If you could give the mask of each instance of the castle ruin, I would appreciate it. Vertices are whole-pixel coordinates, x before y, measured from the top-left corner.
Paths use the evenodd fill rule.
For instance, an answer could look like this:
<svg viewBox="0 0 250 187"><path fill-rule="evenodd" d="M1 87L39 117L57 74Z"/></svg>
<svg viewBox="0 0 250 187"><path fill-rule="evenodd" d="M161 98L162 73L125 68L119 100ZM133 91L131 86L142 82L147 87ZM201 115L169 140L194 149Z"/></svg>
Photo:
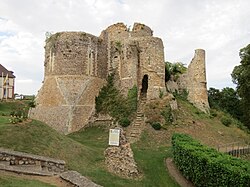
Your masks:
<svg viewBox="0 0 250 187"><path fill-rule="evenodd" d="M98 94L101 88L105 85L107 76L113 72L115 75L115 86L125 95L135 85L138 89L138 99L143 98L149 100L159 98L160 93L166 93L164 51L163 43L161 39L153 36L153 32L148 26L139 23L135 23L131 31L122 23L117 23L102 31L99 37L83 32L62 32L51 35L46 41L45 52L45 72L43 85L36 98L36 107L30 111L30 117L36 119L43 121L58 131L65 134L76 131L85 126L91 117L95 112L95 98ZM203 50L199 50L194 57L190 70L186 76L181 77L186 84L181 85L189 90L189 100L194 103L198 107L208 109L205 70L205 55ZM196 74L202 73L201 77Z"/></svg>

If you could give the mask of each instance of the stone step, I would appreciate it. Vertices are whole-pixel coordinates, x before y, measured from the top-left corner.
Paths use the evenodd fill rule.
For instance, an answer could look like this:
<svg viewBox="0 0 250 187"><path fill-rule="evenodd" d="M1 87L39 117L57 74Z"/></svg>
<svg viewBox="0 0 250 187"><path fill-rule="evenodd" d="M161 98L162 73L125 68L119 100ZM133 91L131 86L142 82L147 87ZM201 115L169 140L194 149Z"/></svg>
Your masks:
<svg viewBox="0 0 250 187"><path fill-rule="evenodd" d="M82 187L100 187L102 186L98 185L90 180L90 179L87 178L76 171L68 171L63 173L59 176L63 179L71 183L75 186Z"/></svg>
<svg viewBox="0 0 250 187"><path fill-rule="evenodd" d="M144 119L142 118L138 118L137 116L136 120L142 121Z"/></svg>
<svg viewBox="0 0 250 187"><path fill-rule="evenodd" d="M132 126L135 127L141 128L139 127L141 127L141 123L136 123Z"/></svg>
<svg viewBox="0 0 250 187"><path fill-rule="evenodd" d="M131 132L134 131L140 131L141 130L141 126L135 126L132 130L131 128Z"/></svg>
<svg viewBox="0 0 250 187"><path fill-rule="evenodd" d="M138 137L138 135L136 134L130 134L131 137Z"/></svg>
<svg viewBox="0 0 250 187"><path fill-rule="evenodd" d="M138 138L133 137L129 137L129 142L132 143L136 142L138 139Z"/></svg>
<svg viewBox="0 0 250 187"><path fill-rule="evenodd" d="M130 132L133 133L135 134L136 132L137 134L141 132L140 131L139 129L134 129Z"/></svg>
<svg viewBox="0 0 250 187"><path fill-rule="evenodd" d="M130 134L133 135L131 134L136 135L141 133L138 131L131 131Z"/></svg>

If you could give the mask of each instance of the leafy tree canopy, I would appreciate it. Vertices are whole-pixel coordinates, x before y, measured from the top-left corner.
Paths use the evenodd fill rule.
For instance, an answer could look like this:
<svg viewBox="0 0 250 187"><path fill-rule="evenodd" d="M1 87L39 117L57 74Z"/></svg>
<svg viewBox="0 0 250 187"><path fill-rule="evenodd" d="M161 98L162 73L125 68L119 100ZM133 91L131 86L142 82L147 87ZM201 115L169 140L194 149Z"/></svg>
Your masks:
<svg viewBox="0 0 250 187"><path fill-rule="evenodd" d="M250 44L247 45L247 46L241 49L239 55L241 59L240 64L240 65L234 67L234 69L231 75L232 77L233 82L237 85L237 92L241 98L241 103L243 111L243 120L246 126L247 125L249 129L250 127Z"/></svg>
<svg viewBox="0 0 250 187"><path fill-rule="evenodd" d="M174 80L178 79L179 75L185 73L187 71L187 67L185 67L185 65L183 63L179 62L172 63L170 62L165 62L165 80L166 82L170 80L172 75L174 79Z"/></svg>
<svg viewBox="0 0 250 187"><path fill-rule="evenodd" d="M240 102L240 99L236 91L232 88L226 87L221 90L213 88L209 88L208 93L208 97L209 103L211 108L219 109L229 113L230 114L235 118L239 119L239 121L242 117L242 110Z"/></svg>

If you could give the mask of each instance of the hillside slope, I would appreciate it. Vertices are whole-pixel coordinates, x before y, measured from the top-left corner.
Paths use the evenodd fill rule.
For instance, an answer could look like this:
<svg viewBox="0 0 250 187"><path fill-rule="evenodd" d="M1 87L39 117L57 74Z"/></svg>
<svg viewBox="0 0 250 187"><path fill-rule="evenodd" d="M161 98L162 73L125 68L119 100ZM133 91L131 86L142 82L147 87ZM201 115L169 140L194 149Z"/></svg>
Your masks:
<svg viewBox="0 0 250 187"><path fill-rule="evenodd" d="M200 140L203 143L212 147L217 148L217 146L226 144L234 142L238 142L244 144L250 144L250 134L246 130L244 131L238 128L238 121L232 118L227 114L221 111L217 111L213 110L210 114L206 114L200 111L188 102L182 99L178 98L177 100L178 110L172 111L175 119L172 124L168 124L164 125L166 130L157 131L149 130L152 129L148 124L147 128L152 137L152 139L160 144L170 145L171 141L171 137L174 132L177 132L189 134L196 139ZM159 115L164 108L168 106L168 105L160 99L155 101L148 104L145 108L145 112L146 114L150 112L150 116L154 115L159 117ZM224 115L231 120L230 126L226 126L222 124L221 119ZM148 108L155 108L152 112L152 109L147 112Z"/></svg>
<svg viewBox="0 0 250 187"><path fill-rule="evenodd" d="M20 151L52 157L65 160L69 169L73 169L78 171L91 179L95 182L104 186L179 186L170 177L166 169L164 159L171 156L171 137L174 132L183 132L191 135L205 144L215 147L220 144L228 143L237 141L242 142L250 142L250 135L236 127L234 123L228 127L224 126L220 121L220 118L223 113L218 111L217 116L212 118L208 115L200 112L189 103L183 100L178 99L178 104L179 110L174 112L176 119L172 125L168 124L164 125L165 129L158 131L154 130L151 125L147 124L140 140L131 146L134 152L135 159L141 172L143 173L143 177L139 180L130 180L121 178L108 172L104 162L104 151L108 145L108 126L100 127L93 127L73 133L67 136L60 134L45 124L34 120L30 122L18 124L8 124L8 116L0 116L0 147L3 147ZM167 105L163 98L147 104L154 107L154 112L150 111L152 116L154 113L161 113L162 108ZM5 115L7 115L9 110L5 110Z"/></svg>

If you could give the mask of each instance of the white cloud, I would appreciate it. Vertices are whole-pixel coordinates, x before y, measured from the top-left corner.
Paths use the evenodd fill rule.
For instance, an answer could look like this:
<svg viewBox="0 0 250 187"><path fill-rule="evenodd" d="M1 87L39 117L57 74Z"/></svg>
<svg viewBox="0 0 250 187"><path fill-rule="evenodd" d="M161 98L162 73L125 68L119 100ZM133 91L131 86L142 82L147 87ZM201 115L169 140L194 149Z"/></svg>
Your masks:
<svg viewBox="0 0 250 187"><path fill-rule="evenodd" d="M140 1L128 0L45 0L41 1L27 0L18 1L16 0L1 0L0 5L0 63L7 67L12 69L17 77L17 93L20 90L29 94L36 93L43 79L44 43L45 38L44 34L47 30L53 32L79 30L91 33L98 36L102 30L111 24L118 22L123 22L129 26L136 22L141 22L151 27L154 31L154 35L163 39L165 48L165 58L169 61L181 61L187 64L191 61L195 48L202 48L206 50L207 60L207 72L208 86L212 86L220 88L227 86L232 86L230 74L234 66L238 64L240 60L238 56L239 49L247 45L250 40L250 14L249 10L250 4L249 0L206 0L202 1L192 0L187 1L183 0L157 0L153 1L149 0ZM20 80L31 80L34 82L23 82Z"/></svg>

